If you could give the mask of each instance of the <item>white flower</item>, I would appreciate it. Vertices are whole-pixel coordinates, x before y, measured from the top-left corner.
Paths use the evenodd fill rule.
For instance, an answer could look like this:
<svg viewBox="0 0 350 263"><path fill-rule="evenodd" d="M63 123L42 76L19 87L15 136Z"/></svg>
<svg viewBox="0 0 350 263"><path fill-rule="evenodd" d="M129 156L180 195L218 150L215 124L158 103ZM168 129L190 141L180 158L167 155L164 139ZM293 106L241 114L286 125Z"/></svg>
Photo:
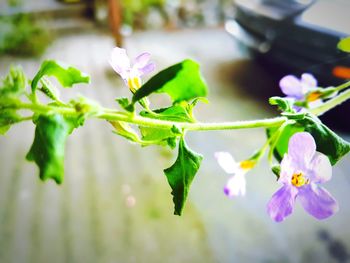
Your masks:
<svg viewBox="0 0 350 263"><path fill-rule="evenodd" d="M224 192L227 196L231 197L238 196L244 196L246 192L246 182L245 175L255 164L255 162L251 160L248 160L237 163L231 155L230 153L226 152L216 152L214 155L217 160L219 164L227 174L232 174L232 175L227 182L224 188Z"/></svg>

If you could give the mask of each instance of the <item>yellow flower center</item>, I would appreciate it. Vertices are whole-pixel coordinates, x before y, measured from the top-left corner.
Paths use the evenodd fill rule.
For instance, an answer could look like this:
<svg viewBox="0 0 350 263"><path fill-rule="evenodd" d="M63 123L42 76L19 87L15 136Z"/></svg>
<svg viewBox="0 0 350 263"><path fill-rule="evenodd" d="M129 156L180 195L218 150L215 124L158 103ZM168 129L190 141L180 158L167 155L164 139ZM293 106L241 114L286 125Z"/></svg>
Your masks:
<svg viewBox="0 0 350 263"><path fill-rule="evenodd" d="M134 78L129 78L128 81L128 85L130 89L133 93L138 89L141 87L141 79L138 77L132 77Z"/></svg>
<svg viewBox="0 0 350 263"><path fill-rule="evenodd" d="M256 162L252 160L247 160L240 162L240 164L239 165L241 169L245 170L249 170L253 168L255 166Z"/></svg>
<svg viewBox="0 0 350 263"><path fill-rule="evenodd" d="M304 185L309 183L309 179L306 179L303 173L301 172L293 174L291 181L294 186L299 187L303 186Z"/></svg>
<svg viewBox="0 0 350 263"><path fill-rule="evenodd" d="M317 91L310 93L307 98L307 101L310 102L315 101L321 97L319 96L323 95L319 92Z"/></svg>

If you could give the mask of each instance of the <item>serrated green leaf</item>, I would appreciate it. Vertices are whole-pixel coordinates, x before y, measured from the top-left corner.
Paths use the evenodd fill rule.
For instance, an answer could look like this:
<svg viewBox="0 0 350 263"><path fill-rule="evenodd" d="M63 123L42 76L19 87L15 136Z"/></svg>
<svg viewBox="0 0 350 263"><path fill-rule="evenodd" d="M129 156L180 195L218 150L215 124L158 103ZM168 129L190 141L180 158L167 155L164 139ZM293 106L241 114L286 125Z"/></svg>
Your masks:
<svg viewBox="0 0 350 263"><path fill-rule="evenodd" d="M332 165L336 164L340 159L350 151L350 143L344 140L320 121L317 117L313 116L308 116L303 120L297 121L305 127L305 131L311 134L315 140L317 147L317 151L318 151L328 156Z"/></svg>
<svg viewBox="0 0 350 263"><path fill-rule="evenodd" d="M9 72L6 77L2 79L2 83L0 87L0 98L3 99L10 96L17 96L23 93L25 89L26 85L26 78L24 73L22 69L17 67L11 67Z"/></svg>
<svg viewBox="0 0 350 263"><path fill-rule="evenodd" d="M39 115L35 122L36 125L34 141L26 157L27 161L33 161L38 165L40 172L40 179L43 180L51 179L55 180L58 184L62 183L64 175L64 166L65 144L68 136L77 125L76 120L72 119L68 119L58 114L54 114L52 115Z"/></svg>
<svg viewBox="0 0 350 263"><path fill-rule="evenodd" d="M350 37L347 37L343 39L338 43L337 48L345 52L346 52L350 53Z"/></svg>
<svg viewBox="0 0 350 263"><path fill-rule="evenodd" d="M53 76L60 82L63 87L71 87L75 84L80 83L89 83L90 77L84 73L77 69L71 66L68 66L53 60L45 60L42 64L38 72L32 81L31 86L33 93L36 89L40 80L44 76Z"/></svg>
<svg viewBox="0 0 350 263"><path fill-rule="evenodd" d="M200 166L203 156L189 149L185 142L183 138L181 138L179 144L178 156L174 164L170 167L164 170L166 176L169 184L172 190L173 200L175 208L173 213L176 215L181 215L186 201L191 184Z"/></svg>
<svg viewBox="0 0 350 263"><path fill-rule="evenodd" d="M11 125L17 122L20 118L20 117L15 111L11 110L4 110L0 112L0 133L1 135L5 135L8 130L10 129Z"/></svg>
<svg viewBox="0 0 350 263"><path fill-rule="evenodd" d="M290 137L292 137L295 133L304 131L304 129L301 125L294 123L295 124L290 124L285 126L279 137L275 145L276 145L273 152L275 157L277 161L281 161L284 155L284 154L288 152L288 144ZM273 127L271 128L267 128L266 130L268 139L269 138L271 138L279 128L277 127ZM272 141L271 144L274 144L275 142Z"/></svg>
<svg viewBox="0 0 350 263"><path fill-rule="evenodd" d="M172 121L179 122L193 122L193 120L189 113L188 114L187 108L179 104L166 108L159 109L152 111L154 112L144 111L140 112L140 115L146 117L156 119Z"/></svg>
<svg viewBox="0 0 350 263"><path fill-rule="evenodd" d="M198 63L188 59L165 69L161 71L144 84L141 88L136 91L133 97L132 102L133 104L143 98L149 95L154 92L167 93L172 99L174 103L181 101L188 101L195 98L200 97L205 97L207 94L207 87L200 73Z"/></svg>

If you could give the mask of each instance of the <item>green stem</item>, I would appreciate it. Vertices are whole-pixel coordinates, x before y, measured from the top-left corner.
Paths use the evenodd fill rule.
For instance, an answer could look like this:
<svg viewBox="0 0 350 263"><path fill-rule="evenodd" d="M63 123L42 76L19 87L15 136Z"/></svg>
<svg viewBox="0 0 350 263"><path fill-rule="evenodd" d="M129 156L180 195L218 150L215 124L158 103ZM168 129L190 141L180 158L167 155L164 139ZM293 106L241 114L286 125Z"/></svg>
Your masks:
<svg viewBox="0 0 350 263"><path fill-rule="evenodd" d="M295 121L291 120L284 122L278 129L273 136L270 137L270 143L271 141L270 149L268 155L268 160L271 167L273 166L273 154L274 150L276 147L278 141L286 126L290 124L295 123Z"/></svg>
<svg viewBox="0 0 350 263"><path fill-rule="evenodd" d="M284 117L279 117L267 119L246 121L225 122L219 123L203 123L199 122L195 123L179 122L175 122L155 119L151 119L146 117L138 116L122 116L118 116L113 113L103 113L98 116L98 118L114 121L124 121L133 124L149 127L167 129L171 128L176 125L178 128L183 129L190 131L198 131L221 130L241 129L246 128L254 128L269 127L278 126L285 122L288 119Z"/></svg>
<svg viewBox="0 0 350 263"><path fill-rule="evenodd" d="M342 84L337 87L336 88L336 89L338 92L344 89L349 87L350 85L350 81L349 81L347 82L346 82Z"/></svg>
<svg viewBox="0 0 350 263"><path fill-rule="evenodd" d="M192 131L226 130L249 128L258 128L279 126L288 119L285 117L279 117L266 119L245 121L226 122L218 123L203 123L199 122L195 123L181 122L176 122L149 118L136 115L132 113L115 111L108 109L102 108L100 112L88 117L95 117L109 121L123 121L132 124L144 126L148 127L168 129L172 128L174 125L180 129ZM25 103L17 103L7 107L18 109L28 109L36 113L50 113L48 112L63 114L61 115L75 116L82 113L76 111L73 107L58 107L50 105Z"/></svg>
<svg viewBox="0 0 350 263"><path fill-rule="evenodd" d="M331 99L327 101L323 104L322 105L311 110L312 113L318 116L319 116L331 109L339 105L344 102L350 98L350 90L348 90Z"/></svg>
<svg viewBox="0 0 350 263"><path fill-rule="evenodd" d="M172 128L174 125L180 129L184 129L190 131L228 130L250 128L262 128L280 126L287 121L287 117L278 117L266 119L245 121L224 122L218 123L206 123L198 122L194 123L182 122L177 122L155 119L139 116L132 113L116 111L111 109L101 108L100 112L89 115L89 117L93 117L107 120L108 121L123 121L132 124L144 126L148 127L168 129ZM70 106L58 106L46 105L39 103L24 103L15 103L6 107L18 109L27 109L31 110L35 113L44 113L55 112L63 115L74 116L83 113ZM345 101L350 98L350 90L348 90L329 100L322 105L312 110L311 112L316 115L320 115Z"/></svg>

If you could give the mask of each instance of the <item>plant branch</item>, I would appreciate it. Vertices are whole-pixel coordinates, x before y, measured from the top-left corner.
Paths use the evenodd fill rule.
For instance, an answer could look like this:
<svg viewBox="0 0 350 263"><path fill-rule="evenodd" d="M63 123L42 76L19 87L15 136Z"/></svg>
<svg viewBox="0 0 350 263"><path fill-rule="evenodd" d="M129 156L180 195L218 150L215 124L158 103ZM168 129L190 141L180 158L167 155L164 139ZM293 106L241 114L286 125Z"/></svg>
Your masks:
<svg viewBox="0 0 350 263"><path fill-rule="evenodd" d="M341 104L350 98L350 90L346 90L346 91L331 99L322 104L322 105L311 110L312 113L318 116L322 115L323 114L329 110ZM350 82L348 82L349 84L350 86ZM346 82L345 84L347 84Z"/></svg>

